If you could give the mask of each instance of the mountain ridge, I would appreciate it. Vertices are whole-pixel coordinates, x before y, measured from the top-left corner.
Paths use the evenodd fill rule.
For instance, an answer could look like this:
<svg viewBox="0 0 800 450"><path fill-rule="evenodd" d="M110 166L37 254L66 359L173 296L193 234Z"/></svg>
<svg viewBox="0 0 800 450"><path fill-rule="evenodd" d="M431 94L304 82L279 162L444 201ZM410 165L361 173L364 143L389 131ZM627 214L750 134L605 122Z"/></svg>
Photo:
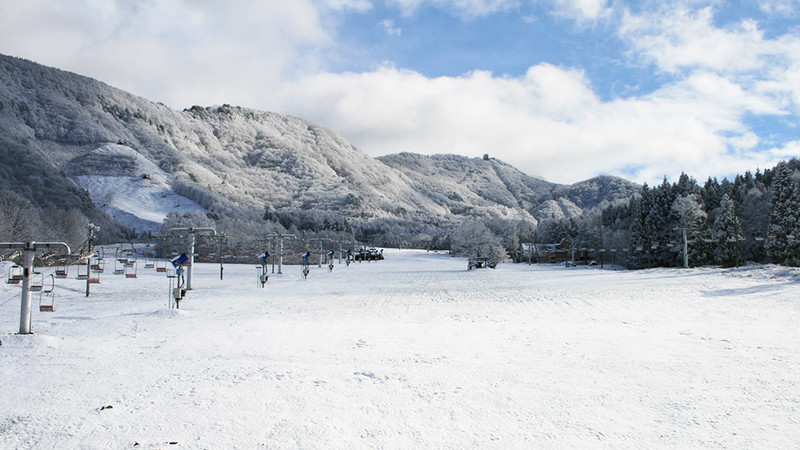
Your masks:
<svg viewBox="0 0 800 450"><path fill-rule="evenodd" d="M5 170L0 169L0 189L13 190L36 204L79 207L90 219L113 221L113 215L79 177L81 163L88 161L86 156L109 144L130 149L164 172L164 187L179 191L213 216L270 210L307 212L314 211L356 222L379 220L438 222L485 218L537 221L545 216L567 216L636 194L639 186L617 177L598 177L567 187L529 176L501 161L452 155L424 155L408 153L371 158L333 131L299 118L230 105L207 107L195 106L179 111L112 87L98 80L0 54L0 142ZM115 162L106 159L108 174L101 165L95 168L95 176L120 176ZM152 230L158 223L152 220L153 226L126 224L136 232ZM122 174L133 179L147 174ZM56 191L48 198L47 185ZM131 154L119 149L113 155Z"/></svg>

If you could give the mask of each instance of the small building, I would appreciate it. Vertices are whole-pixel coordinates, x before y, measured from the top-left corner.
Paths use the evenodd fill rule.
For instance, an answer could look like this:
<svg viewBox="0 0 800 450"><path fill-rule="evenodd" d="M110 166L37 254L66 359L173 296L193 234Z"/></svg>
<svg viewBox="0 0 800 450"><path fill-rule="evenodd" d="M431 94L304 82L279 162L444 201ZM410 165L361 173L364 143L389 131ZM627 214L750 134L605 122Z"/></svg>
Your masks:
<svg viewBox="0 0 800 450"><path fill-rule="evenodd" d="M572 260L570 241L564 239L558 243L521 243L522 248L523 258L530 257L531 262L544 263L559 263Z"/></svg>

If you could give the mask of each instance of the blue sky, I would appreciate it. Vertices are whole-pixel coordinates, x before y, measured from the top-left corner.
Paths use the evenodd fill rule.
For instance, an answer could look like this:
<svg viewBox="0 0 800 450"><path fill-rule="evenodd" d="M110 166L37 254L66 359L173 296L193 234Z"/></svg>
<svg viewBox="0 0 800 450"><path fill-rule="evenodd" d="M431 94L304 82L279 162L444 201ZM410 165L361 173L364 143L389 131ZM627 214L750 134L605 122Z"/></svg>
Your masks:
<svg viewBox="0 0 800 450"><path fill-rule="evenodd" d="M678 0L674 1L572 0L266 0L258 2L207 0L152 0L145 2L98 0L0 0L0 51L85 75L175 108L227 103L298 116L334 129L367 153L375 156L404 151L428 154L454 153L477 158L487 153L544 179L569 184L599 174L619 175L638 182L657 182L664 176L674 180L683 170L701 181L710 176L723 177L772 165L800 154L800 0Z"/></svg>

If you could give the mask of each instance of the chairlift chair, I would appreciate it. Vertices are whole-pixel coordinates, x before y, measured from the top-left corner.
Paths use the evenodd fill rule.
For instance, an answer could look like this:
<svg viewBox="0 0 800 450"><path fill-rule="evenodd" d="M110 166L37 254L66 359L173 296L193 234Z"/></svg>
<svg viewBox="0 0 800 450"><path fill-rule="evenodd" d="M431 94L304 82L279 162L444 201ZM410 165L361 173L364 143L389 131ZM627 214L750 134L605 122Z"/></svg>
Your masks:
<svg viewBox="0 0 800 450"><path fill-rule="evenodd" d="M127 262L127 260L123 261L122 259L118 258L116 260L115 258L114 270L113 274L117 275L121 275L125 274L125 265Z"/></svg>
<svg viewBox="0 0 800 450"><path fill-rule="evenodd" d="M40 272L34 272L34 278L29 286L29 291L32 292L42 292L43 288L44 279L44 275ZM37 282L36 283L35 276L39 274L38 283Z"/></svg>
<svg viewBox="0 0 800 450"><path fill-rule="evenodd" d="M89 268L82 264L78 266L78 273L76 277L76 279L81 280L85 280L89 278Z"/></svg>
<svg viewBox="0 0 800 450"><path fill-rule="evenodd" d="M48 289L44 289L40 290L39 305L40 312L54 312L54 296L55 276L52 274L50 274L50 284ZM46 301L46 297L49 297L49 301Z"/></svg>
<svg viewBox="0 0 800 450"><path fill-rule="evenodd" d="M104 262L98 258L98 259L93 262L90 266L90 272L89 276L87 280L89 284L100 284L100 273L103 273L104 269ZM94 276L90 275L94 273Z"/></svg>
<svg viewBox="0 0 800 450"><path fill-rule="evenodd" d="M22 281L23 277L22 266L13 265L9 270L9 274L6 283L9 284L18 284Z"/></svg>
<svg viewBox="0 0 800 450"><path fill-rule="evenodd" d="M165 273L167 272L166 261L157 261L155 267L157 273Z"/></svg>
<svg viewBox="0 0 800 450"><path fill-rule="evenodd" d="M68 266L64 265L63 266L59 266L55 271L55 277L61 279L66 279L68 276Z"/></svg>
<svg viewBox="0 0 800 450"><path fill-rule="evenodd" d="M125 277L128 278L137 278L137 266L134 262L130 262L126 264L125 265Z"/></svg>
<svg viewBox="0 0 800 450"><path fill-rule="evenodd" d="M97 273L97 274L105 272L104 271L104 266L105 262L100 259L97 260L91 264L90 268L92 273Z"/></svg>
<svg viewBox="0 0 800 450"><path fill-rule="evenodd" d="M152 259L148 259L145 263L144 268L147 269L152 269L155 267L155 263Z"/></svg>

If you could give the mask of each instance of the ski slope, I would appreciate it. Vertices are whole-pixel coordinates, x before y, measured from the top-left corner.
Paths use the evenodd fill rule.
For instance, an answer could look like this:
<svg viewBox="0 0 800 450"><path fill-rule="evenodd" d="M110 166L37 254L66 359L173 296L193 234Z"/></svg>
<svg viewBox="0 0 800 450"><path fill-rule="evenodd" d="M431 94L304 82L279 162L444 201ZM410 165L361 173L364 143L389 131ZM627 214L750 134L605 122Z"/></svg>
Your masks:
<svg viewBox="0 0 800 450"><path fill-rule="evenodd" d="M59 280L54 313L39 313L34 293L33 335L18 336L19 288L0 285L0 448L214 448L650 448L795 448L800 440L800 307L797 270L768 266L732 270L714 269L625 271L503 264L496 270L466 270L466 260L433 253L387 250L385 261L338 266L331 272L313 265L309 279L301 280L299 266L284 266L284 274L271 276L265 289L258 286L255 265L226 265L222 281L216 264L197 264L192 289L179 310L168 309L168 279L140 266L136 280L105 273L86 299L83 280Z"/></svg>

